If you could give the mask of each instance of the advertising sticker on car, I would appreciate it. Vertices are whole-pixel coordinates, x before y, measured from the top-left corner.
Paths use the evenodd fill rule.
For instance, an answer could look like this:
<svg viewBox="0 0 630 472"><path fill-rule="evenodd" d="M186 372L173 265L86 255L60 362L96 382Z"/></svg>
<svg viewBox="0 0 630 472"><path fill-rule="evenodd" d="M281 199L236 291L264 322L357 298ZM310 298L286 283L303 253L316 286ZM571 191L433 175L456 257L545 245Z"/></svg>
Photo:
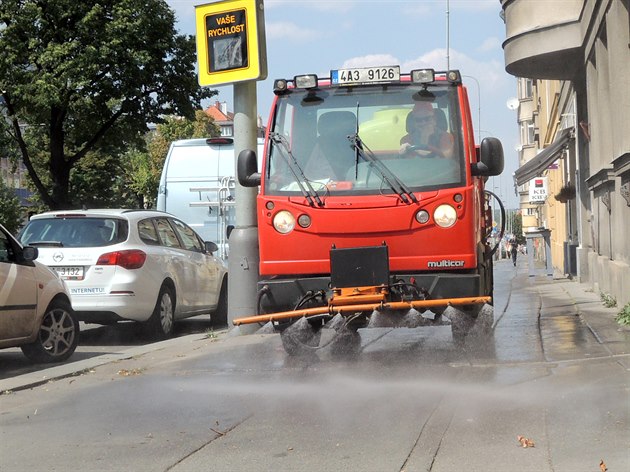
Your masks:
<svg viewBox="0 0 630 472"><path fill-rule="evenodd" d="M374 83L395 82L400 80L400 66L386 66L384 67L355 68L331 70L331 81L333 85L353 85Z"/></svg>

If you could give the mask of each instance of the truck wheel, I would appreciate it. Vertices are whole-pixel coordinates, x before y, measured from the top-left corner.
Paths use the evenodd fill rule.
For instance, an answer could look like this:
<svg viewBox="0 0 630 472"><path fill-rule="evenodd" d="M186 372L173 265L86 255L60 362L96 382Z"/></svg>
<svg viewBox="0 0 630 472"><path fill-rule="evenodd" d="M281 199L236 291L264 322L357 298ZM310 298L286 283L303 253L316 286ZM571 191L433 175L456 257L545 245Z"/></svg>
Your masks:
<svg viewBox="0 0 630 472"><path fill-rule="evenodd" d="M219 297L218 305L215 311L211 316L211 323L213 327L222 327L227 325L228 317L228 286L227 281L228 280L224 279L221 286Z"/></svg>
<svg viewBox="0 0 630 472"><path fill-rule="evenodd" d="M166 285L163 285L159 293L155 308L150 318L147 323L150 333L159 339L164 339L171 336L173 331L174 315L175 304L174 299L173 290Z"/></svg>
<svg viewBox="0 0 630 472"><path fill-rule="evenodd" d="M79 337L79 324L69 303L61 299L55 299L49 305L40 325L36 340L32 343L27 345L21 346L23 353L30 359L35 362L50 363L63 361L69 358L74 352L77 346Z"/></svg>

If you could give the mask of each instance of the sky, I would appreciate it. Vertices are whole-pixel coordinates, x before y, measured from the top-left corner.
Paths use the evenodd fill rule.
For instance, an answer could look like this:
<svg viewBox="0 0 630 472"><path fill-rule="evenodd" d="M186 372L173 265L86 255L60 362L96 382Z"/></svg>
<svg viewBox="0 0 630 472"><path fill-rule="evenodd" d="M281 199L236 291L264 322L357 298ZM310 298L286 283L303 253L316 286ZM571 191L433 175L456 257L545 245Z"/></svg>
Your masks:
<svg viewBox="0 0 630 472"><path fill-rule="evenodd" d="M518 94L516 78L506 73L502 45L505 38L505 26L499 15L502 7L499 0L446 0L264 0L268 79L257 82L257 111L266 126L273 97L272 86L275 79L310 73L328 78L331 69L350 67L385 65L400 65L402 73L418 68L459 69L467 86L476 135L482 137L493 136L502 140L505 157L505 169L502 176L491 178L486 188L499 195L508 208L518 208L518 198L514 192L512 174L518 166L517 148L519 135L516 110L508 109L507 102ZM195 6L211 3L197 0L165 0L176 13L180 33L195 35ZM233 85L218 87L219 95L205 105L210 105L216 100L227 102L228 110L233 111Z"/></svg>

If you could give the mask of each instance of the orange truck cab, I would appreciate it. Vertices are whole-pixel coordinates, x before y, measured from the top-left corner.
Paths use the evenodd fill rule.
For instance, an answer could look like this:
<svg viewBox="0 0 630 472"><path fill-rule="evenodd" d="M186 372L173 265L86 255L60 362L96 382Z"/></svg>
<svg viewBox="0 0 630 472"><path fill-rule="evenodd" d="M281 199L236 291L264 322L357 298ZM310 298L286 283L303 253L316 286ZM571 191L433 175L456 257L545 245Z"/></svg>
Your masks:
<svg viewBox="0 0 630 472"><path fill-rule="evenodd" d="M306 75L274 81L274 96L260 173L254 151L242 151L237 162L237 175L242 186L260 186L257 202L259 255L258 316L284 312L283 317L253 317L258 321L280 321L280 326L307 315L298 310L320 307L329 309L323 316L333 316L337 311L330 302L341 290L378 287L380 303L443 300L442 309L454 300L481 297L490 302L493 288L491 250L488 240L492 229L492 216L484 186L486 179L503 171L503 149L497 138L487 138L476 146L467 93L458 71L415 70L403 75L398 66L333 70L328 78ZM235 319L235 324L252 321Z"/></svg>

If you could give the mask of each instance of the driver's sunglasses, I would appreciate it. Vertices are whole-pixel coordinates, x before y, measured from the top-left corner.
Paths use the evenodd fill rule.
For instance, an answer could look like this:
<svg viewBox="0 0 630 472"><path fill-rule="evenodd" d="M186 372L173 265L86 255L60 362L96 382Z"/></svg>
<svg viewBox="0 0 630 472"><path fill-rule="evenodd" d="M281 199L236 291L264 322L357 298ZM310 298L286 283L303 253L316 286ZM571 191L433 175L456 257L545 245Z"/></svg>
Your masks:
<svg viewBox="0 0 630 472"><path fill-rule="evenodd" d="M414 121L417 123L422 123L431 121L434 118L431 116L428 116L424 117L414 118Z"/></svg>

